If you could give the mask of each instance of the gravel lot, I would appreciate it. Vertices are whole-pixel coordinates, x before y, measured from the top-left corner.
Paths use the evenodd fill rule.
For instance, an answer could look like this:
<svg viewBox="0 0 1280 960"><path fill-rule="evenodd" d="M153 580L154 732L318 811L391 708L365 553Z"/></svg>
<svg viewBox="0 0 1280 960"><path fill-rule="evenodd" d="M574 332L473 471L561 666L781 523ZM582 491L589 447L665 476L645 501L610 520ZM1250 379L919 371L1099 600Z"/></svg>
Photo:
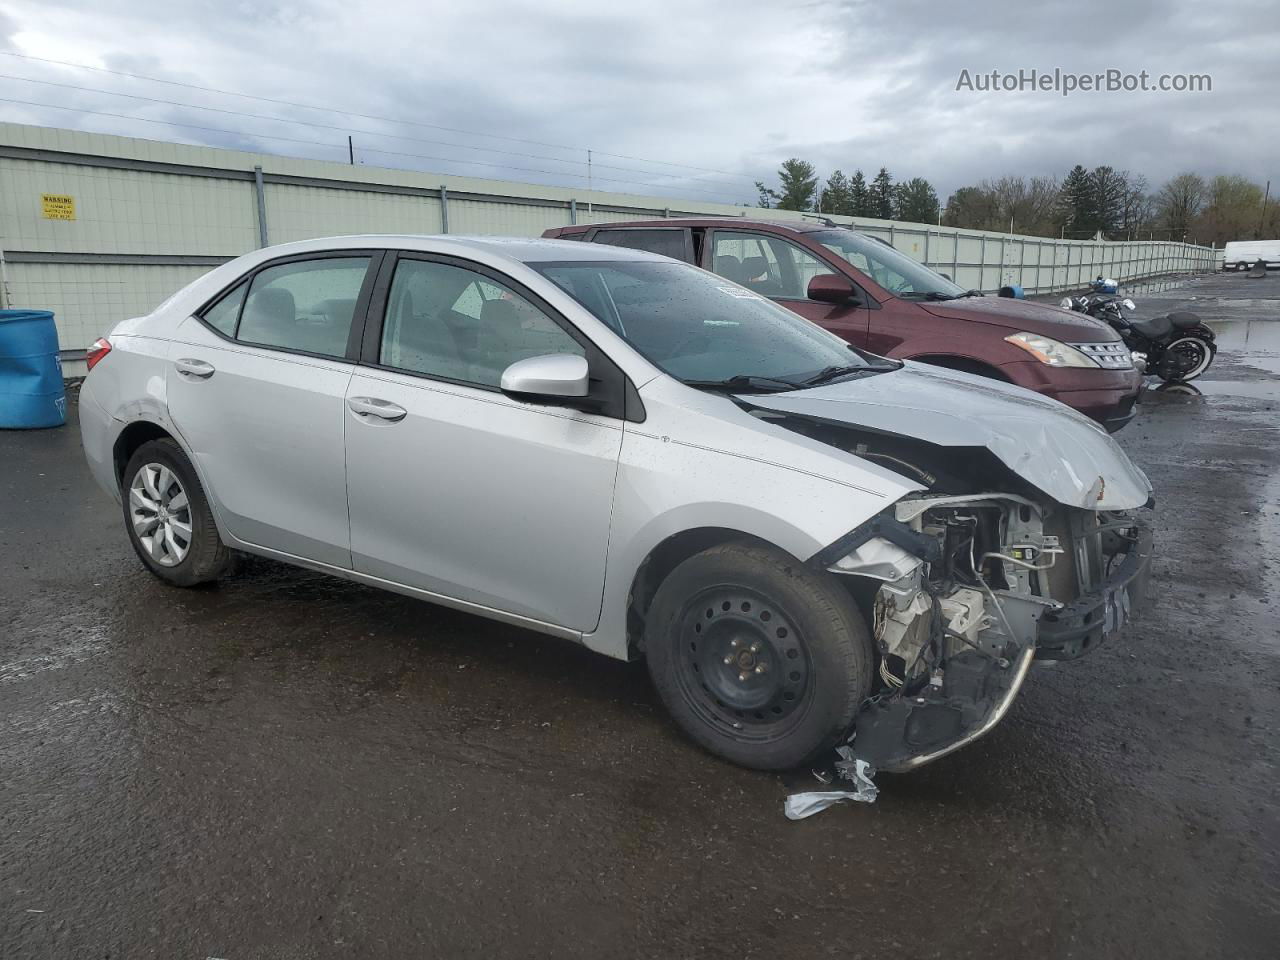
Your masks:
<svg viewBox="0 0 1280 960"><path fill-rule="evenodd" d="M174 591L148 576L131 553L118 509L90 481L74 421L61 431L0 432L0 957L250 958L459 956L652 957L1274 957L1280 937L1280 588L1280 279L1228 275L1133 293L1146 316L1182 305L1216 322L1223 350L1196 394L1148 393L1140 416L1117 437L1156 485L1158 528L1151 606L1123 638L1083 661L1035 671L1007 720L986 739L913 775L880 777L878 803L838 808L797 824L783 819L783 796L815 782L737 770L698 751L665 718L640 664L616 663L567 644L403 598L259 560L213 589Z"/></svg>

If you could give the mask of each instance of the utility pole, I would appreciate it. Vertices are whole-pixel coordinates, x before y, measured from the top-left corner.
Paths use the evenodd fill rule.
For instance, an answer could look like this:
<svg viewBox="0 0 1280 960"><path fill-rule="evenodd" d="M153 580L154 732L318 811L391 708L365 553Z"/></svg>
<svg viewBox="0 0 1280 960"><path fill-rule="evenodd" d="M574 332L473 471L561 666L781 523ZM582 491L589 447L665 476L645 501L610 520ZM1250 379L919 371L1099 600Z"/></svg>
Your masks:
<svg viewBox="0 0 1280 960"><path fill-rule="evenodd" d="M588 200L588 213L592 212L592 201L590 197L590 193L593 189L592 182L592 151L587 148L587 173L589 197Z"/></svg>
<svg viewBox="0 0 1280 960"><path fill-rule="evenodd" d="M1265 229L1266 211L1269 199L1269 194L1270 180L1267 180L1260 220L1257 239L1263 239L1263 233Z"/></svg>
<svg viewBox="0 0 1280 960"><path fill-rule="evenodd" d="M348 135L349 161L349 165L354 165L354 159L353 140L351 135Z"/></svg>

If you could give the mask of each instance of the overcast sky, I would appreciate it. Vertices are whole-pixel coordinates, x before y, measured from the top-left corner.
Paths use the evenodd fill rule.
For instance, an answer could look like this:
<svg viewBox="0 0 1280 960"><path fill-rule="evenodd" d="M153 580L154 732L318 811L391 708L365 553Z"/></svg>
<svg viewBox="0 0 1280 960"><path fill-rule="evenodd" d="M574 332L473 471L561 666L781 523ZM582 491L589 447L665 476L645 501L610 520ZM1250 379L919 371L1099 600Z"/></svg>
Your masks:
<svg viewBox="0 0 1280 960"><path fill-rule="evenodd" d="M593 180L600 189L755 203L754 179L772 180L778 162L793 155L813 161L820 171L888 168L897 179L926 176L944 198L958 186L1005 174L1062 176L1074 162L1143 172L1154 185L1183 170L1280 179L1280 24L1274 0L1024 4L853 0L601 3L597 0L423 2L135 0L114 3L7 0L0 12L0 50L301 103L537 142L517 142L267 103L0 55L0 118L16 121L345 161L345 132L354 133L358 159L369 164L585 186L584 149L594 149ZM959 76L1021 69L1085 74L1108 70L1212 76L1212 92L957 92ZM103 90L311 122L308 126L109 95ZM699 172L628 158L642 158L708 168ZM23 105L14 99L77 109Z"/></svg>

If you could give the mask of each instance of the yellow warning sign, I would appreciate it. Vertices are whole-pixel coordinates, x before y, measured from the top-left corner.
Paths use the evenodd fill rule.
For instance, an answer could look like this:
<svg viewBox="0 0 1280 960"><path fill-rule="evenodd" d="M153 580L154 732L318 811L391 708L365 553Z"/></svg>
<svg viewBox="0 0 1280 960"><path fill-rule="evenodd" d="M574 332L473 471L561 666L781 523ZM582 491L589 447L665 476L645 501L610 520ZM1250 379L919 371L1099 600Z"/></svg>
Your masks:
<svg viewBox="0 0 1280 960"><path fill-rule="evenodd" d="M60 220L76 220L75 203L75 198L70 195L42 194L41 198L42 206L42 214L45 219Z"/></svg>

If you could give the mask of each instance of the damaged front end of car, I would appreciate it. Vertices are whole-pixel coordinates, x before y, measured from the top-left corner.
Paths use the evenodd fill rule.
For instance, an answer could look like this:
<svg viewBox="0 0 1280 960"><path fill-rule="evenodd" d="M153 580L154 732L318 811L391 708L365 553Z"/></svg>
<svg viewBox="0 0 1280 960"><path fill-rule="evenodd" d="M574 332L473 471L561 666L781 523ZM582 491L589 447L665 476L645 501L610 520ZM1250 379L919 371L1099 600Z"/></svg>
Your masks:
<svg viewBox="0 0 1280 960"><path fill-rule="evenodd" d="M1095 511L1044 504L1016 494L994 493L975 495L925 495L904 499L824 550L814 560L831 572L879 582L871 599L873 635L879 656L878 688L856 718L852 741L854 755L882 771L908 771L947 754L987 733L1006 714L1034 660L1064 660L1082 656L1119 629L1144 595L1151 550L1151 528L1128 513Z"/></svg>

